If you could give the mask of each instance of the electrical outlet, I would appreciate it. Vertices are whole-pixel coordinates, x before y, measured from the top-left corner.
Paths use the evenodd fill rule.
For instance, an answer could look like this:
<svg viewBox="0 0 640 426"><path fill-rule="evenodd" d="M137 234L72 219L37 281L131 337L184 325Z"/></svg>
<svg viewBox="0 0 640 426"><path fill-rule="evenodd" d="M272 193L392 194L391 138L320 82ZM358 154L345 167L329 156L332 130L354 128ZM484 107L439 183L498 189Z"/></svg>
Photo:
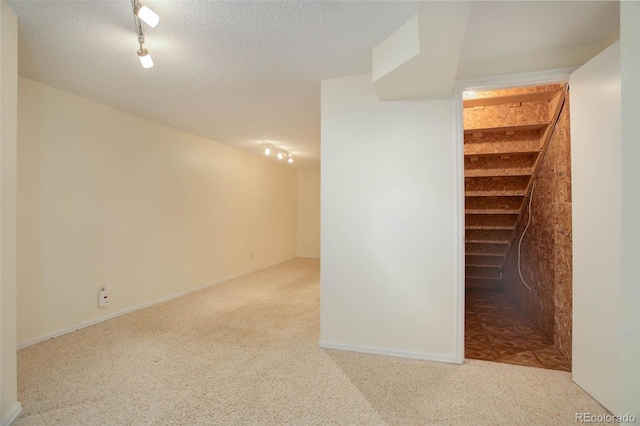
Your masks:
<svg viewBox="0 0 640 426"><path fill-rule="evenodd" d="M108 290L106 286L102 286L99 290L99 301L98 306L102 308L103 307L107 307L109 302L109 299Z"/></svg>

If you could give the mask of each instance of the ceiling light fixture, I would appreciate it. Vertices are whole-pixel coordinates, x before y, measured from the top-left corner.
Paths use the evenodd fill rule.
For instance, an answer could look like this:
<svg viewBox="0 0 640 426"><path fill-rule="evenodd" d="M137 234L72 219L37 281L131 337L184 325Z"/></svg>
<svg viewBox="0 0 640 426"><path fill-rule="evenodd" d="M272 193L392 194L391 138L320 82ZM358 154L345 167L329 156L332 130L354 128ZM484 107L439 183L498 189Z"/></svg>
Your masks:
<svg viewBox="0 0 640 426"><path fill-rule="evenodd" d="M153 67L154 64L148 50L144 47L145 41L145 36L142 23L143 21L153 28L157 25L159 19L158 15L151 11L148 7L143 5L136 0L132 0L134 17L134 21L138 38L138 42L140 47L137 53L142 66L145 69Z"/></svg>
<svg viewBox="0 0 640 426"><path fill-rule="evenodd" d="M143 47L142 43L140 46L140 50L138 52L138 56L143 68L149 68L154 66L153 62L151 57L147 49L143 48Z"/></svg>
<svg viewBox="0 0 640 426"><path fill-rule="evenodd" d="M293 159L293 154L290 152L270 143L263 142L265 155L269 156L273 150L277 153L276 156L279 161L287 157L287 162L291 164L294 160Z"/></svg>
<svg viewBox="0 0 640 426"><path fill-rule="evenodd" d="M135 1L134 8L134 14L143 21L151 28L155 28L159 21L159 16L148 7L139 2Z"/></svg>

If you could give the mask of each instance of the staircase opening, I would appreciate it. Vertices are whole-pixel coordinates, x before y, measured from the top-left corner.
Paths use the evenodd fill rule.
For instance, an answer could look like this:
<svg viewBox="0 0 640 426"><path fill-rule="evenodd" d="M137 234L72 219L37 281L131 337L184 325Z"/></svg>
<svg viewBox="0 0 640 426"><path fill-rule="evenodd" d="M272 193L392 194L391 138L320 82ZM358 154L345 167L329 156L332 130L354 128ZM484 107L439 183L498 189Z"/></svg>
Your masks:
<svg viewBox="0 0 640 426"><path fill-rule="evenodd" d="M470 358L569 371L571 367L572 252L571 231L571 180L568 88L564 83L479 92L464 92L463 99L465 201L465 357Z"/></svg>

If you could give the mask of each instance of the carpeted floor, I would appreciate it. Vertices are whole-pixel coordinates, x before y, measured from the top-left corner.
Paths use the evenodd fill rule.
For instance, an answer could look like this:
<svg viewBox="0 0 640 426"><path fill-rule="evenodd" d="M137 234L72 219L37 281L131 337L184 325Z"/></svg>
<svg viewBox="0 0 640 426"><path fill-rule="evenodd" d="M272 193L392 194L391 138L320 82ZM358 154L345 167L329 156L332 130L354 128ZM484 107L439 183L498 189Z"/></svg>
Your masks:
<svg viewBox="0 0 640 426"><path fill-rule="evenodd" d="M574 423L575 412L604 413L604 409L570 380L570 373L468 359L463 366L339 351L319 348L319 260L296 259L223 284L89 327L24 349L19 352L19 398L25 410L16 425L187 425L282 424L501 425L558 425Z"/></svg>

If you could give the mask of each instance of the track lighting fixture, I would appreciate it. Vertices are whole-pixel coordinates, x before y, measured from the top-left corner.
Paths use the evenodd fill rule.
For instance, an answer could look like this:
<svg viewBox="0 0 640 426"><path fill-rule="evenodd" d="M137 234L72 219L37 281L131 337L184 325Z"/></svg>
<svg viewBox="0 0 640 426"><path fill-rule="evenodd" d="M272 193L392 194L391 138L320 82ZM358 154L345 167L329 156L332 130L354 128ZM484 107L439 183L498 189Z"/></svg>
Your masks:
<svg viewBox="0 0 640 426"><path fill-rule="evenodd" d="M265 147L264 154L268 156L271 154L271 150L277 152L276 157L280 160L284 159L286 154L288 164L289 163L293 163L293 154L285 150L270 143L262 142Z"/></svg>
<svg viewBox="0 0 640 426"><path fill-rule="evenodd" d="M135 15L148 25L150 28L155 28L159 21L159 16L148 7L139 2L135 1L134 10Z"/></svg>
<svg viewBox="0 0 640 426"><path fill-rule="evenodd" d="M148 51L144 46L145 42L145 36L142 23L143 21L152 28L156 26L159 20L159 16L137 0L132 0L133 5L134 19L138 41L140 48L137 52L140 61L143 68L151 68L154 64Z"/></svg>
<svg viewBox="0 0 640 426"><path fill-rule="evenodd" d="M138 56L140 61L143 68L149 68L153 66L153 62L151 57L147 49L143 48L143 47L142 43L140 46L140 50L138 50Z"/></svg>

